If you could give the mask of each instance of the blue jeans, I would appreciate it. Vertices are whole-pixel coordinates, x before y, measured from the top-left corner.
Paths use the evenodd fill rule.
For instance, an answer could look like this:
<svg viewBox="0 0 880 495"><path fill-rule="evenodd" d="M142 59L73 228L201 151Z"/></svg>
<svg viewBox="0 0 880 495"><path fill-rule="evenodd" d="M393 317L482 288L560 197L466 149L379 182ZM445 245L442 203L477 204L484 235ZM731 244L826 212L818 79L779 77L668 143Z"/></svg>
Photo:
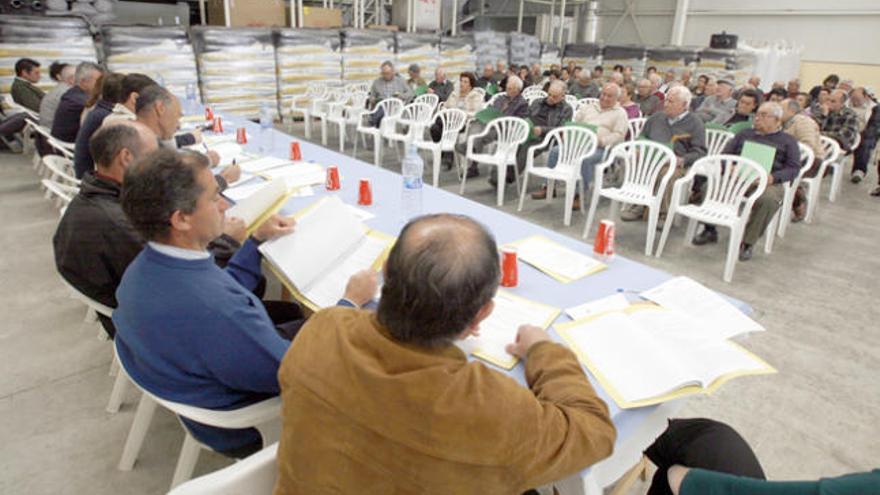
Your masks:
<svg viewBox="0 0 880 495"><path fill-rule="evenodd" d="M584 190L586 191L594 174L595 165L601 162L604 155L604 148L599 148L597 147L594 153L583 160L581 164L581 172ZM548 168L555 168L558 161L558 147L554 146L551 150L548 157Z"/></svg>

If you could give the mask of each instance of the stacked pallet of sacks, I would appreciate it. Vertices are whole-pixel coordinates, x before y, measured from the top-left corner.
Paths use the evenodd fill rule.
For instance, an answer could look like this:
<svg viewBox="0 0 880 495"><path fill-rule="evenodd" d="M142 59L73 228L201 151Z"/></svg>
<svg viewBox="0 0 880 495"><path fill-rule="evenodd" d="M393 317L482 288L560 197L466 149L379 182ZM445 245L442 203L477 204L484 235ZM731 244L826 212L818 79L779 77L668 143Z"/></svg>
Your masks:
<svg viewBox="0 0 880 495"><path fill-rule="evenodd" d="M101 27L102 45L106 64L111 71L122 73L141 73L151 77L178 96L187 96L187 86L194 91L198 100L198 74L194 50L185 27L165 27L112 25Z"/></svg>
<svg viewBox="0 0 880 495"><path fill-rule="evenodd" d="M472 34L449 36L442 36L440 43L440 54L443 66L446 70L447 78L453 81L457 81L461 73L468 72L475 72L477 67L475 48L475 40Z"/></svg>
<svg viewBox="0 0 880 495"><path fill-rule="evenodd" d="M196 27L191 31L198 58L200 78L204 103L217 111L234 113L247 118L258 119L262 107L267 107L274 117L277 111L277 86L274 41L274 33L268 28L238 28Z"/></svg>
<svg viewBox="0 0 880 495"><path fill-rule="evenodd" d="M278 72L278 96L283 114L289 108L294 97L306 95L309 85L318 84L332 87L341 85L342 70L341 38L338 30L304 29L282 29L278 31L278 36L276 52Z"/></svg>
<svg viewBox="0 0 880 495"><path fill-rule="evenodd" d="M427 82L433 79L435 70L440 64L439 56L440 52L440 39L438 35L430 34L409 33L397 32L395 35L397 70L404 79L408 78L407 71L410 64L417 64L421 71L421 77Z"/></svg>
<svg viewBox="0 0 880 495"><path fill-rule="evenodd" d="M530 66L534 63L540 63L541 59L541 43L535 36L519 33L510 33L509 38L509 45L510 63L519 66L525 65Z"/></svg>
<svg viewBox="0 0 880 495"><path fill-rule="evenodd" d="M393 33L380 30L367 30L345 29L342 33L342 52L343 80L344 84L355 83L370 83L379 76L381 64L385 61L394 62L395 58L394 48L395 42Z"/></svg>
<svg viewBox="0 0 880 495"><path fill-rule="evenodd" d="M44 74L38 86L46 92L57 84L48 77L48 66L55 61L76 64L85 61L96 62L98 59L92 35L86 22L76 17L47 17L0 15L0 93L9 93L15 75L14 68L15 62L21 58L32 58L41 64Z"/></svg>
<svg viewBox="0 0 880 495"><path fill-rule="evenodd" d="M553 65L559 66L561 63L561 54L559 49L555 44L543 43L541 45L541 54L540 63L543 70L550 70Z"/></svg>
<svg viewBox="0 0 880 495"><path fill-rule="evenodd" d="M479 73L485 65L490 64L494 67L500 61L508 63L508 38L506 33L494 31L478 31L473 33L475 42L476 62Z"/></svg>

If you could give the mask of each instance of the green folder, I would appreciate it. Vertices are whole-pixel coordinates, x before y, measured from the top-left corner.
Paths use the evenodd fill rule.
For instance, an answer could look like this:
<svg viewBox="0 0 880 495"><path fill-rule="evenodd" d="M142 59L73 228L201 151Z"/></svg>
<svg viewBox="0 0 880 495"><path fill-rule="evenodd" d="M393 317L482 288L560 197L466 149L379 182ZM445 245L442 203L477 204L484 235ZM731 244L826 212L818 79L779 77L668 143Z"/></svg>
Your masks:
<svg viewBox="0 0 880 495"><path fill-rule="evenodd" d="M415 88L414 93L417 96L419 96L427 93L428 87L427 83L426 85L422 85Z"/></svg>
<svg viewBox="0 0 880 495"><path fill-rule="evenodd" d="M732 133L736 134L746 129L752 128L752 124L751 120L747 121L739 122L728 127L727 130Z"/></svg>
<svg viewBox="0 0 880 495"><path fill-rule="evenodd" d="M490 96L492 96L498 93L499 89L497 85L493 84L489 84L486 88L486 93Z"/></svg>
<svg viewBox="0 0 880 495"><path fill-rule="evenodd" d="M535 126L533 121L529 118L524 119L528 125L528 135L527 142L539 139L538 136L534 136L534 128Z"/></svg>
<svg viewBox="0 0 880 495"><path fill-rule="evenodd" d="M572 121L567 121L562 125L567 126L573 126L586 128L596 133L598 129L596 125L584 123L580 123Z"/></svg>
<svg viewBox="0 0 880 495"><path fill-rule="evenodd" d="M746 140L739 155L753 160L762 166L768 174L769 174L772 169L775 157L777 151L775 147L770 146L752 141Z"/></svg>
<svg viewBox="0 0 880 495"><path fill-rule="evenodd" d="M490 106L476 113L474 116L475 119L485 125L494 120L504 115L501 111L495 108Z"/></svg>

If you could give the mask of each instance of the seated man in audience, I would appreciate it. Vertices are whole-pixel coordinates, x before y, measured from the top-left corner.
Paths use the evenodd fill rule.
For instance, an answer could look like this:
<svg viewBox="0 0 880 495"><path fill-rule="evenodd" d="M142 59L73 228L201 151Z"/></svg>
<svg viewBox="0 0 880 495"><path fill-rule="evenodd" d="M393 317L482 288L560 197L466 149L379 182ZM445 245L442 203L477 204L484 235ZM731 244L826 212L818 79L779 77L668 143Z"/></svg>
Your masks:
<svg viewBox="0 0 880 495"><path fill-rule="evenodd" d="M274 322L252 291L262 278L258 244L293 232L294 220L275 215L262 224L238 250L225 269L218 268L206 246L222 232L228 203L223 199L203 154L160 149L132 165L126 172L122 200L122 210L148 244L127 268L116 293L119 306L114 312L118 356L127 373L140 386L164 399L202 408L224 410L240 408L280 393L276 371L302 321ZM263 446L258 432L253 429L221 429L181 419L196 439L222 454L233 457L247 456ZM355 306L370 301L377 291L376 272L365 271L354 276L339 305Z"/></svg>
<svg viewBox="0 0 880 495"><path fill-rule="evenodd" d="M859 169L863 167L866 172L868 163L880 137L880 105L875 105L869 117L864 130L862 132L862 140L860 145L856 150L854 154L854 168ZM875 197L880 197L880 175L878 175L878 187L873 190L870 194ZM880 160L878 160L878 174L880 174Z"/></svg>
<svg viewBox="0 0 880 495"><path fill-rule="evenodd" d="M426 85L425 80L420 76L421 70L418 64L412 63L408 68L408 75L409 77L406 82L407 86L414 92L419 88Z"/></svg>
<svg viewBox="0 0 880 495"><path fill-rule="evenodd" d="M705 123L711 123L723 124L734 115L737 102L732 98L733 84L730 80L718 80L717 87L714 95L706 97L695 112L696 116L700 118Z"/></svg>
<svg viewBox="0 0 880 495"><path fill-rule="evenodd" d="M756 115L753 128L741 130L725 147L722 153L736 155L741 153L745 142L750 141L773 147L776 151L765 191L754 203L744 231L739 257L740 261L751 260L754 245L763 234L781 205L784 194L783 184L796 179L800 168L800 153L796 139L782 130L783 109L778 103L768 102L761 105ZM700 245L717 242L718 238L716 227L707 224L703 231L694 238L694 245Z"/></svg>
<svg viewBox="0 0 880 495"><path fill-rule="evenodd" d="M390 98L397 98L403 101L404 104L408 103L414 96L414 91L396 72L393 64L389 61L384 61L380 67L380 77L375 80L372 84L369 92L368 107L373 108L382 100ZM373 127L379 127L381 121L384 117L384 113L381 109L369 116L369 124Z"/></svg>
<svg viewBox="0 0 880 495"><path fill-rule="evenodd" d="M859 122L857 114L850 108L846 106L847 100L847 92L836 88L831 94L827 103L819 106L817 111L812 116L817 122L823 135L835 140L840 145L842 153L849 154L854 150L855 142L859 134ZM857 169L852 172L852 182L857 183L864 179L866 171Z"/></svg>
<svg viewBox="0 0 880 495"><path fill-rule="evenodd" d="M650 80L645 77L638 82L637 89L637 93L633 101L639 105L643 117L647 118L655 114L662 108L662 104L657 96L652 93L652 84Z"/></svg>
<svg viewBox="0 0 880 495"><path fill-rule="evenodd" d="M787 86L788 98L796 98L801 93L800 88L800 79L793 79L787 82Z"/></svg>
<svg viewBox="0 0 880 495"><path fill-rule="evenodd" d="M652 88L651 87L652 94L656 96L659 100L661 104L665 99L665 93L659 90L663 80L660 75L655 73L648 76L649 81L651 82Z"/></svg>
<svg viewBox="0 0 880 495"><path fill-rule="evenodd" d="M809 147L814 152L814 160L810 169L805 173L805 177L815 177L825 156L825 152L820 139L821 134L818 125L814 119L804 113L795 99L785 99L781 104L783 111L783 130L801 143ZM801 185L796 192L792 207L792 222L798 222L805 219L808 199Z"/></svg>
<svg viewBox="0 0 880 495"><path fill-rule="evenodd" d="M28 58L22 58L17 61L15 65L15 77L10 89L10 93L14 102L34 112L39 112L41 102L45 94L43 90L36 86L41 77L40 64L35 60Z"/></svg>
<svg viewBox="0 0 880 495"><path fill-rule="evenodd" d="M536 100L529 106L527 117L533 125L530 135L526 142L520 145L517 151L517 168L521 173L525 166L529 147L541 141L548 131L561 126L572 119L573 113L572 107L565 101L566 90L563 81L555 80L549 85L547 97ZM505 180L507 184L515 182L515 176L512 172L507 172ZM497 177L492 174L489 178L490 185L496 185Z"/></svg>
<svg viewBox="0 0 880 495"><path fill-rule="evenodd" d="M597 65L593 68L592 73L592 79L596 81L597 83L601 82L604 76L604 67L601 65Z"/></svg>
<svg viewBox="0 0 880 495"><path fill-rule="evenodd" d="M675 71L670 69L665 72L664 78L661 84L658 89L659 92L664 93L670 88L670 83L676 80L676 76ZM684 84L683 80L681 84Z"/></svg>
<svg viewBox="0 0 880 495"><path fill-rule="evenodd" d="M118 73L106 73L103 77L100 99L96 103L94 108L86 116L77 134L74 152L74 170L77 178L81 179L86 172L94 169L94 164L89 147L91 137L101 126L106 118L111 114L113 107L121 101L122 82L125 76Z"/></svg>
<svg viewBox="0 0 880 495"><path fill-rule="evenodd" d="M767 95L767 101L771 101L774 102L779 103L787 98L787 92L784 88L778 87L780 88L773 88Z"/></svg>
<svg viewBox="0 0 880 495"><path fill-rule="evenodd" d="M866 89L863 87L855 87L850 93L850 106L857 115L859 119L859 132L863 131L870 116L871 112L876 104L868 95Z"/></svg>
<svg viewBox="0 0 880 495"><path fill-rule="evenodd" d="M75 81L75 66L63 63L55 62L50 67L50 78L57 81L57 85L46 94L41 101L39 110L40 118L40 125L51 130L53 123L56 110L62 97L73 85Z"/></svg>
<svg viewBox="0 0 880 495"><path fill-rule="evenodd" d="M587 190L592 179L596 164L600 163L604 155L605 150L623 141L628 131L628 122L626 111L618 104L622 89L614 83L608 83L603 87L599 100L599 105L583 105L574 116L574 122L580 124L588 124L596 126L597 147L594 153L583 160L581 164L581 173L585 191ZM548 167L554 168L558 160L558 149L554 147L550 152L548 159ZM545 199L547 192L546 184L541 190L530 195L534 199ZM578 195L575 199L573 209L576 211L580 209L580 199Z"/></svg>
<svg viewBox="0 0 880 495"><path fill-rule="evenodd" d="M761 102L761 95L756 89L747 88L741 92L736 105L735 114L722 124L728 126L742 122L747 122L752 119L754 114Z"/></svg>
<svg viewBox="0 0 880 495"><path fill-rule="evenodd" d="M692 73L690 69L686 69L681 73L680 83L684 86L690 89L693 84L692 77Z"/></svg>
<svg viewBox="0 0 880 495"><path fill-rule="evenodd" d="M445 71L442 67L438 67L435 71L435 78L428 86L428 93L435 94L439 97L439 102L445 102L454 89L454 86L452 82L447 80Z"/></svg>
<svg viewBox="0 0 880 495"><path fill-rule="evenodd" d="M56 110L51 131L51 135L63 142L74 143L81 124L81 117L88 97L94 90L96 84L103 71L98 65L90 62L82 62L76 68L74 85L63 95Z"/></svg>
<svg viewBox="0 0 880 495"><path fill-rule="evenodd" d="M837 86L840 80L839 76L835 74L829 74L823 81L821 85L814 86L809 92L809 94L812 100L817 101L819 92L823 89L829 93L834 90Z"/></svg>
<svg viewBox="0 0 880 495"><path fill-rule="evenodd" d="M133 162L158 148L158 139L154 132L141 123L126 120L105 125L93 135L90 141L91 154L96 161L96 170L88 172L83 176L80 191L67 208L56 230L53 241L57 269L65 279L82 293L106 306L113 308L117 306L115 292L127 266L143 248L144 242L125 217L120 204L120 195L125 172ZM227 220L223 234L208 245L218 263L224 266L246 236L246 227L241 219ZM116 333L110 320L98 315L105 329L111 337Z"/></svg>
<svg viewBox="0 0 880 495"><path fill-rule="evenodd" d="M639 137L657 142L671 145L676 158L676 163L670 165L676 168L666 188L661 205L660 219L664 219L672 192L672 186L675 180L684 176L692 164L707 153L704 123L693 113L688 111L692 95L685 86L676 86L670 90L664 103L663 112L659 112L648 118ZM629 205L621 213L621 221L635 221L644 218L645 206Z"/></svg>
<svg viewBox="0 0 880 495"><path fill-rule="evenodd" d="M816 97L811 97L811 102L809 110L810 115L815 118L816 115L820 115L827 112L827 107L829 103L831 91L823 87L816 93Z"/></svg>
<svg viewBox="0 0 880 495"><path fill-rule="evenodd" d="M513 117L526 118L529 110L529 104L522 95L523 81L517 76L510 75L507 79L505 93L495 99L492 108L500 112L505 117ZM470 136L481 134L487 126L475 119L469 127L467 138L456 144L456 151L461 155L467 155L467 142ZM497 136L491 134L475 140L473 150L477 153L481 153L484 146L496 140ZM478 165L471 163L466 172L468 179L479 176Z"/></svg>
<svg viewBox="0 0 880 495"><path fill-rule="evenodd" d="M482 74L476 81L476 87L486 89L489 85L493 85L497 83L495 71L492 64L485 64L483 68Z"/></svg>
<svg viewBox="0 0 880 495"><path fill-rule="evenodd" d="M582 69L577 79L572 81L569 85L568 92L579 99L586 98L598 98L600 91L599 85L591 79L589 71L583 71Z"/></svg>
<svg viewBox="0 0 880 495"><path fill-rule="evenodd" d="M507 77L508 70L506 62L502 60L498 60L496 63L496 68L495 73L493 77L497 85L499 83Z"/></svg>
<svg viewBox="0 0 880 495"><path fill-rule="evenodd" d="M107 116L105 120L107 123L119 120L137 120L136 105L139 94L148 87L158 85L153 79L143 74L135 73L130 73L125 75L122 81L121 86L120 102L114 105L111 115Z"/></svg>
<svg viewBox="0 0 880 495"><path fill-rule="evenodd" d="M542 87L544 81L544 77L542 69L540 63L533 63L530 68L530 74L532 85L541 85Z"/></svg>
<svg viewBox="0 0 880 495"><path fill-rule="evenodd" d="M454 343L479 332L481 322L490 316L500 276L498 249L489 231L467 217L443 214L417 218L404 227L385 264L382 293L377 312L333 307L315 314L304 326L282 362L278 375L282 391L282 433L277 456L279 473L274 495L329 493L390 494L394 493L517 494L575 473L611 454L616 434L605 404L598 398L575 355L566 346L552 342L544 330L527 324L519 327L516 342L508 344L507 351L524 359L526 387L479 361L471 361Z"/></svg>

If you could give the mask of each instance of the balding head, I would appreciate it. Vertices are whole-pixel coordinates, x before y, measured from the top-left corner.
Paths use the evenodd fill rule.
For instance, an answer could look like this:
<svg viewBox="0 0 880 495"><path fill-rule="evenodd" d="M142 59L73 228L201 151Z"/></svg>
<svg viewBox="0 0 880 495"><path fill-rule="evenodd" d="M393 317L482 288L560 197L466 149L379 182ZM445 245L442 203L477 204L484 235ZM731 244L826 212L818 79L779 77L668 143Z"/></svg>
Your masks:
<svg viewBox="0 0 880 495"><path fill-rule="evenodd" d="M103 174L115 178L121 183L125 171L130 164L156 149L158 145L157 137L155 133L142 123L128 120L116 120L100 128L92 136L89 143L89 148L97 169Z"/></svg>
<svg viewBox="0 0 880 495"><path fill-rule="evenodd" d="M446 78L446 74L445 69L441 68L443 67L438 67L435 71L435 80L440 83L441 83L445 82Z"/></svg>
<svg viewBox="0 0 880 495"><path fill-rule="evenodd" d="M70 64L66 64L61 70L59 76L59 81L72 86L75 84L76 67Z"/></svg>
<svg viewBox="0 0 880 495"><path fill-rule="evenodd" d="M479 322L491 313L492 301L499 283L500 271L497 247L491 234L483 227L468 217L448 214L421 216L405 226L390 253L385 266L384 282L377 312L378 319L397 341L425 347L442 347L476 329Z"/></svg>
<svg viewBox="0 0 880 495"><path fill-rule="evenodd" d="M840 89L836 89L831 92L828 102L829 108L833 113L839 111L843 108L847 101L847 91Z"/></svg>
<svg viewBox="0 0 880 495"><path fill-rule="evenodd" d="M606 110L612 108L617 105L620 99L622 90L620 86L613 82L610 82L603 85L599 98L600 109Z"/></svg>
<svg viewBox="0 0 880 495"><path fill-rule="evenodd" d="M793 98L786 98L780 102L780 106L781 106L783 110L783 114L782 121L786 122L791 119L794 115L798 114L802 109L797 99Z"/></svg>
<svg viewBox="0 0 880 495"><path fill-rule="evenodd" d="M560 103L564 101L566 92L566 85L563 81L555 80L550 83L548 90L547 102L551 105L555 105Z"/></svg>

